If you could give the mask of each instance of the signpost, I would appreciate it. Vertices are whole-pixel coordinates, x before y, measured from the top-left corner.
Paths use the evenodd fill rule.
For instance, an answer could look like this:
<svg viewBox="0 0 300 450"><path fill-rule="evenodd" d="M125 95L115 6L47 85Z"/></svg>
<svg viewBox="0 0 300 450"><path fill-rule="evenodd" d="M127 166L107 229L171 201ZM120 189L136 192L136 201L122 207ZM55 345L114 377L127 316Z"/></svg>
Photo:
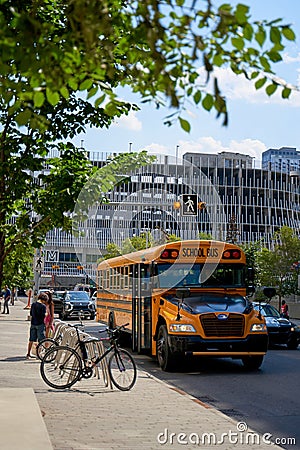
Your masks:
<svg viewBox="0 0 300 450"><path fill-rule="evenodd" d="M195 216L197 215L198 203L198 195L196 194L183 194L182 197L182 215L185 216Z"/></svg>

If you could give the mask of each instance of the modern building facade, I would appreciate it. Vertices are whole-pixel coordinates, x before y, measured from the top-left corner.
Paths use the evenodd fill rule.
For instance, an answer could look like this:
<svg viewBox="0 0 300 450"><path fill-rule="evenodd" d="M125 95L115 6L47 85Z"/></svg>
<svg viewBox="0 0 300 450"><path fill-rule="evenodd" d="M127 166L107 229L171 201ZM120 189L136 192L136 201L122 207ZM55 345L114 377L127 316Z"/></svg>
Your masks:
<svg viewBox="0 0 300 450"><path fill-rule="evenodd" d="M238 243L261 241L264 246L271 247L273 233L284 225L291 227L298 232L300 227L299 188L299 178L288 171L272 170L275 160L271 164L264 163L262 168L255 168L252 156L235 153L224 152L217 154L186 153L181 161L171 156L158 155L156 163L129 174L124 174L124 181L107 194L110 204L94 205L87 221L78 225L82 232L80 237L74 237L60 230L52 230L47 236L47 242L44 250L45 262L42 278L43 284L61 285L67 287L78 283L85 283L95 279L96 262L105 254L107 244L112 242L120 246L126 238L139 235L143 232L150 232L155 242L162 242L167 233L176 235L182 239L196 239L200 233L209 233L214 239L234 241ZM90 153L90 158L100 168L110 155ZM200 203L205 203L207 208L201 209L197 208ZM193 200L192 209L187 205ZM267 154L265 161L272 154Z"/></svg>
<svg viewBox="0 0 300 450"><path fill-rule="evenodd" d="M262 153L262 169L267 170L286 173L292 176L300 176L300 152L295 149L297 148L286 147L282 147L279 149L269 149Z"/></svg>

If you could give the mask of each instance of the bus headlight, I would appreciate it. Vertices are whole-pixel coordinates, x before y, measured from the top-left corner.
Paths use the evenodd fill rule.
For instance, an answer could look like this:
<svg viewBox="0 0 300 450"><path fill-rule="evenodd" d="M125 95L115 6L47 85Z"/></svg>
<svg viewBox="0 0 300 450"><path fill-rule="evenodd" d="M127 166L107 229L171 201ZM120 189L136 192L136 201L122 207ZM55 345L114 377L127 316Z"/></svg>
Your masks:
<svg viewBox="0 0 300 450"><path fill-rule="evenodd" d="M190 324L170 324L169 327L169 331L174 332L196 332L195 328Z"/></svg>
<svg viewBox="0 0 300 450"><path fill-rule="evenodd" d="M251 327L250 331L253 332L263 332L267 331L267 328L265 324L253 324Z"/></svg>

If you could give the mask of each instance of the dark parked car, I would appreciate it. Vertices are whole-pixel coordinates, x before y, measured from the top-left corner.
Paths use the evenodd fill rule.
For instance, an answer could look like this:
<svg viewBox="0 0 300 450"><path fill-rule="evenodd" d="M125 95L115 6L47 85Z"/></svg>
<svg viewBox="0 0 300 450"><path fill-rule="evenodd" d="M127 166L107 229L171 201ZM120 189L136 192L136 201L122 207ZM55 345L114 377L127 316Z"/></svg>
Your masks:
<svg viewBox="0 0 300 450"><path fill-rule="evenodd" d="M268 331L269 341L269 347L278 344L286 344L289 349L297 349L300 341L300 327L295 324L289 320L281 317L279 312L274 306L267 303L258 303L254 302L253 305L256 310L261 311L261 313L265 318Z"/></svg>
<svg viewBox="0 0 300 450"><path fill-rule="evenodd" d="M94 320L96 312L95 303L92 301L87 292L83 291L59 291L53 293L52 297L54 302L54 310L55 314L58 314L61 319L64 320L70 317L78 317L80 313L84 318L88 317L92 320Z"/></svg>

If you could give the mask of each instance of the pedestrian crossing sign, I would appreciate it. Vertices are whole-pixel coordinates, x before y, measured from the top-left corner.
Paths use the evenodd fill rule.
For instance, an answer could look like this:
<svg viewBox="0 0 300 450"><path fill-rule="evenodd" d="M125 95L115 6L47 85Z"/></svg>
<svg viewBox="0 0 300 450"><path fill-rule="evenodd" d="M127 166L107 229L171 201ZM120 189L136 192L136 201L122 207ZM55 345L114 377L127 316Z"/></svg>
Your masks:
<svg viewBox="0 0 300 450"><path fill-rule="evenodd" d="M182 215L187 216L196 216L197 214L198 200L198 195L196 194L183 194L182 197Z"/></svg>

